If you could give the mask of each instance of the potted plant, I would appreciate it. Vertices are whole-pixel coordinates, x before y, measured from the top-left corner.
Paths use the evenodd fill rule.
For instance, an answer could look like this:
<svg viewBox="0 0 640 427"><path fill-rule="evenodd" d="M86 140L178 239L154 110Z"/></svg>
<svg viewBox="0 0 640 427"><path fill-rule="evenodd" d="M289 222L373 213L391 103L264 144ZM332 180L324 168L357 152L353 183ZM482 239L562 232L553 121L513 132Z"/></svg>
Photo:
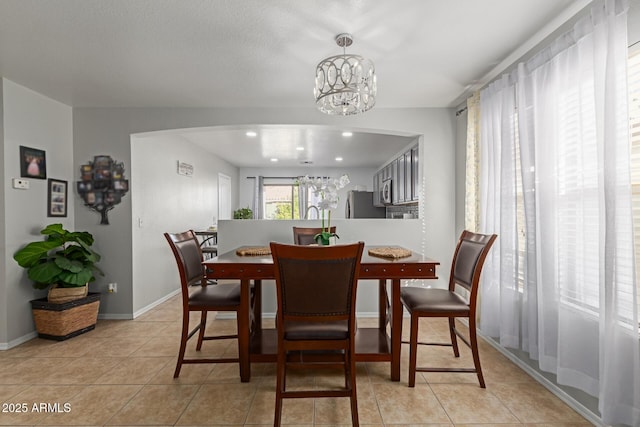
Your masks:
<svg viewBox="0 0 640 427"><path fill-rule="evenodd" d="M248 208L240 208L234 211L233 216L234 219L252 219L253 217L253 212L251 209L247 207Z"/></svg>
<svg viewBox="0 0 640 427"><path fill-rule="evenodd" d="M63 228L62 224L50 224L40 232L47 237L42 241L31 242L16 252L14 258L20 266L26 269L29 277L33 282L33 286L38 289L49 289L48 297L31 301L36 327L40 336L46 338L65 339L94 328L99 304L99 293L88 294L88 283L95 280L95 273L103 274L96 264L100 259L100 255L92 249L94 238L89 232L72 232Z"/></svg>

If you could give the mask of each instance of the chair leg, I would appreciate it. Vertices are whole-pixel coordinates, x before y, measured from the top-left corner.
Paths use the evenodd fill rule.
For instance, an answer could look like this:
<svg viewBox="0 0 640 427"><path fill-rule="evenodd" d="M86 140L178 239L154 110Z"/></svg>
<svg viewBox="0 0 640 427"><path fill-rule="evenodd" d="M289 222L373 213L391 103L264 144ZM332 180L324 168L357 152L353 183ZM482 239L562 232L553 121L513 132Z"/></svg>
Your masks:
<svg viewBox="0 0 640 427"><path fill-rule="evenodd" d="M417 350L418 344L417 340L418 336L418 327L419 317L412 313L411 315L410 338L410 351L409 370L408 387L415 387L416 370L417 358Z"/></svg>
<svg viewBox="0 0 640 427"><path fill-rule="evenodd" d="M276 397L275 406L274 423L274 427L281 427L282 407L282 394L286 387L285 382L286 369L285 365L286 361L286 356L282 356L281 354L278 354L277 368L276 379Z"/></svg>
<svg viewBox="0 0 640 427"><path fill-rule="evenodd" d="M457 336L455 332L455 319L454 317L450 317L448 318L449 324L449 328L451 339L451 341L455 357L459 357L459 351L457 339Z"/></svg>
<svg viewBox="0 0 640 427"><path fill-rule="evenodd" d="M188 338L189 330L189 312L184 310L183 315L182 330L181 337L181 341L178 358L176 366L174 373L174 378L178 378L180 373L184 358L184 355Z"/></svg>
<svg viewBox="0 0 640 427"><path fill-rule="evenodd" d="M475 369L478 377L479 383L481 388L486 388L481 368L477 339L476 332L476 324L475 319L469 318L469 332L472 354L474 362Z"/></svg>
<svg viewBox="0 0 640 427"><path fill-rule="evenodd" d="M202 343L204 338L206 325L207 317L207 311L202 310L201 313L200 327L196 349L197 351L201 351Z"/></svg>
<svg viewBox="0 0 640 427"><path fill-rule="evenodd" d="M355 359L353 358L351 352L348 356L348 365L344 367L349 367L349 384L351 392L350 395L352 426L357 427L359 426L359 421L357 403L356 380L356 372Z"/></svg>

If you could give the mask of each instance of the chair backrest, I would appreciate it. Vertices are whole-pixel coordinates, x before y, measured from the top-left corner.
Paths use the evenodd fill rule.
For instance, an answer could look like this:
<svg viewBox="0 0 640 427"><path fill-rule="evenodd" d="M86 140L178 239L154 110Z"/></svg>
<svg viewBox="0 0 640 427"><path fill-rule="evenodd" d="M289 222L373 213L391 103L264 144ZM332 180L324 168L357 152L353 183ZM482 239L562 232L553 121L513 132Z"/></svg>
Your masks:
<svg viewBox="0 0 640 427"><path fill-rule="evenodd" d="M189 286L196 284L205 284L204 272L202 264L203 259L199 242L193 230L189 230L181 233L163 233L168 242L176 259L182 287L183 297L188 297L189 291Z"/></svg>
<svg viewBox="0 0 640 427"><path fill-rule="evenodd" d="M475 299L478 287L480 275L487 255L497 236L496 234L488 235L475 233L465 230L460 237L455 251L451 269L449 289L454 292L456 285L461 286L470 292L470 302L475 305Z"/></svg>
<svg viewBox="0 0 640 427"><path fill-rule="evenodd" d="M360 242L355 244L328 246L302 246L280 244L272 242L270 246L274 263L278 309L277 317L280 325L289 320L312 322L318 322L349 319L354 319L356 289L364 243Z"/></svg>
<svg viewBox="0 0 640 427"><path fill-rule="evenodd" d="M296 245L309 245L318 243L314 240L314 236L322 232L324 230L319 227L315 228L293 227L294 243ZM335 233L337 228L333 225L330 229L330 233Z"/></svg>

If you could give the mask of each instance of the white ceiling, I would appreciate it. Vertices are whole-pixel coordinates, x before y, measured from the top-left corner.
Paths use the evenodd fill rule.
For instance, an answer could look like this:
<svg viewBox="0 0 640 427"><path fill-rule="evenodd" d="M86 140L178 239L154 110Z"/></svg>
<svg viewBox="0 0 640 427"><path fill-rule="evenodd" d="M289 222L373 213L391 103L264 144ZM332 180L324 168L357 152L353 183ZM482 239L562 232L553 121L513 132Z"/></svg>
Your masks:
<svg viewBox="0 0 640 427"><path fill-rule="evenodd" d="M322 58L342 52L333 39L338 33L351 32L355 42L347 51L365 56L375 63L378 81L378 96L375 108L454 107L472 90L484 83L585 6L589 0L351 0L54 0L0 0L0 76L73 107L212 107L233 108L256 107L313 107L312 92L316 65ZM335 135L310 139L309 155L333 148L325 141L336 140ZM298 127L279 129L290 141L305 135ZM223 140L234 135L218 135L214 139Z"/></svg>

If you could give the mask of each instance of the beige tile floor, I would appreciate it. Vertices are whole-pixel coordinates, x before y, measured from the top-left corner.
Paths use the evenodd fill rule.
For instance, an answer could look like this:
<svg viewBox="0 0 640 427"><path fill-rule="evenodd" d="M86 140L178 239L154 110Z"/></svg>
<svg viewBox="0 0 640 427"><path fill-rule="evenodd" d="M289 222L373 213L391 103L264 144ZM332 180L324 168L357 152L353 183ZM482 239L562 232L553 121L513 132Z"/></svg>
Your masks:
<svg viewBox="0 0 640 427"><path fill-rule="evenodd" d="M114 425L187 426L214 425L237 426L268 426L273 424L275 372L272 364L253 365L251 383L240 383L237 364L184 365L179 379L172 379L179 340L181 308L179 298L175 297L134 321L99 321L95 330L63 342L35 339L7 351L0 351L0 425L72 425L91 426ZM418 374L416 388L407 388L408 347L403 345L401 382L389 381L389 366L384 363L358 363L358 406L361 425L366 426L519 426L590 426L588 422L486 343L481 342L481 355L487 387L480 389L474 374ZM314 426L351 425L348 399L286 399L282 423L289 426ZM465 347L459 360L454 359L450 348L430 347L421 349L418 362L444 365L471 365L470 353ZM289 377L291 386L322 386L341 383L340 374L323 372L313 375L296 374ZM446 321L424 320L420 332L430 338L447 339ZM210 341L203 344L202 356L236 353L234 341L220 342ZM211 328L234 330L234 322L229 320L211 320ZM58 412L37 411L41 404L58 405ZM17 412L16 405L26 404L26 412ZM195 356L194 345L191 341L188 352ZM408 335L408 323L404 324L404 335ZM360 324L368 323L371 319L361 319Z"/></svg>

